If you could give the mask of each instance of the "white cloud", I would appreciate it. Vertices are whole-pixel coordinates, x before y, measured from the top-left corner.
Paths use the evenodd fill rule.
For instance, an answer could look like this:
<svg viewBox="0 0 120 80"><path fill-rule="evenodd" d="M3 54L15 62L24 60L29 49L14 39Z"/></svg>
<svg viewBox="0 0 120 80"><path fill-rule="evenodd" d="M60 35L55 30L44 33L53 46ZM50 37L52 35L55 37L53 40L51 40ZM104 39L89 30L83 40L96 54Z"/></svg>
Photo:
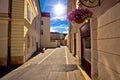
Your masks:
<svg viewBox="0 0 120 80"><path fill-rule="evenodd" d="M55 30L52 26L50 29L50 32L57 32L59 31Z"/></svg>
<svg viewBox="0 0 120 80"><path fill-rule="evenodd" d="M63 16L55 16L51 17L51 20L59 20L63 21L66 20L66 15L61 15Z"/></svg>
<svg viewBox="0 0 120 80"><path fill-rule="evenodd" d="M68 33L68 29L67 31L61 32L64 33Z"/></svg>
<svg viewBox="0 0 120 80"><path fill-rule="evenodd" d="M60 25L58 26L51 26L50 31L52 32L56 32L67 33L68 31L68 26L66 25Z"/></svg>

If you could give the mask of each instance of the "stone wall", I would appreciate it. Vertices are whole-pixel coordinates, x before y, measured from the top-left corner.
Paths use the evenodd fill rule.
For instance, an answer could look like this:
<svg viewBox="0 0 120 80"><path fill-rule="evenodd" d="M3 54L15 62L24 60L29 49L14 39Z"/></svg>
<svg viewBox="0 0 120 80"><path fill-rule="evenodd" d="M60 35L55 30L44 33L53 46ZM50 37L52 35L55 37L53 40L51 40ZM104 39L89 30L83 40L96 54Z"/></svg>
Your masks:
<svg viewBox="0 0 120 80"><path fill-rule="evenodd" d="M120 63L120 49L119 51L120 45L120 14L119 16L120 12L119 10L120 8L120 3L117 3L116 5L110 8L104 13L96 18L93 18L92 21L92 29L91 27L92 31L91 30L92 38L92 79L95 80L119 80L120 78L120 67L119 69Z"/></svg>

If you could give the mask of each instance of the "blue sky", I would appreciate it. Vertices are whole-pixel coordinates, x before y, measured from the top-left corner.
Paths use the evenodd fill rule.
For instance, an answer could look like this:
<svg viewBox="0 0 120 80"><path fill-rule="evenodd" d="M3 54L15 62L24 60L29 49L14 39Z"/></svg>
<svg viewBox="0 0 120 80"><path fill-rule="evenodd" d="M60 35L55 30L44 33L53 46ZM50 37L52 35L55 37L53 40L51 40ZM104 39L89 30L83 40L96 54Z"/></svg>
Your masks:
<svg viewBox="0 0 120 80"><path fill-rule="evenodd" d="M40 5L42 13L43 12L49 12L51 17L50 18L50 31L53 32L67 33L68 31L68 21L66 20L67 8L67 0L40 0ZM60 9L59 7L56 11L56 8L55 8L58 3L59 5L59 3L64 7L61 9L64 9L60 11ZM56 13L57 10L59 13ZM59 14L60 13L62 14Z"/></svg>

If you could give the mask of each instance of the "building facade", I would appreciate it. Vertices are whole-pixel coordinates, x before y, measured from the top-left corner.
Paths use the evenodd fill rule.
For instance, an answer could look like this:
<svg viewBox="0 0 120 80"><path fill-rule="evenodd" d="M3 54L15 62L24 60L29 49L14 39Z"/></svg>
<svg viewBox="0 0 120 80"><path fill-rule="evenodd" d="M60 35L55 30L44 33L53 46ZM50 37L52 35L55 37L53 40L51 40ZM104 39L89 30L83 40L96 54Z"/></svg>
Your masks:
<svg viewBox="0 0 120 80"><path fill-rule="evenodd" d="M39 0L0 0L0 65L2 66L6 66L8 64L16 65L17 64L21 64L25 62L38 48L39 50L40 44L40 18L41 20L40 7Z"/></svg>
<svg viewBox="0 0 120 80"><path fill-rule="evenodd" d="M60 43L61 37L60 38L61 33L57 32L50 32L50 39L52 43L56 43L52 46L55 47L60 47Z"/></svg>
<svg viewBox="0 0 120 80"><path fill-rule="evenodd" d="M66 42L67 42L65 39L65 38L67 34L65 33L53 32L51 32L51 41L56 41L56 46L55 44L56 48L58 45L59 47L62 46L66 46Z"/></svg>
<svg viewBox="0 0 120 80"><path fill-rule="evenodd" d="M41 23L41 47L44 48L48 47L50 42L50 14L46 12L42 12L41 14L42 18Z"/></svg>
<svg viewBox="0 0 120 80"><path fill-rule="evenodd" d="M50 35L51 37L50 30L50 13L46 12L42 12L41 14L42 18L41 23L41 47L43 48L56 47L57 43L56 41L52 41Z"/></svg>
<svg viewBox="0 0 120 80"><path fill-rule="evenodd" d="M93 16L90 20L90 22L86 23L84 22L80 24L74 23L69 23L69 27L68 42L68 47L70 51L77 59L78 64L83 67L87 75L89 75L89 79L96 80L119 80L120 78L120 61L119 63L120 57L120 49L119 51L120 45L120 33L119 35L120 29L120 9L119 11L120 5L120 1L118 0L109 0L109 2L105 0L103 0L103 1L100 6L99 6L92 8L88 8L91 9L93 12ZM68 12L74 9L80 7L78 8L84 7L79 1L79 0L74 1L68 0Z"/></svg>

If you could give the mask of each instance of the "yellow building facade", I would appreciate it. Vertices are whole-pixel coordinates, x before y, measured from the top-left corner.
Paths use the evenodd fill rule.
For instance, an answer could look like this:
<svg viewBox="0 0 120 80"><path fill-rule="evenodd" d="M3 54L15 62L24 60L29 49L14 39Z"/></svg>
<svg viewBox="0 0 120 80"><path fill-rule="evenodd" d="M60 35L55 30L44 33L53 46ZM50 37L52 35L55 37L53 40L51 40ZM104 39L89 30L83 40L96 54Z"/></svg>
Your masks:
<svg viewBox="0 0 120 80"><path fill-rule="evenodd" d="M50 35L50 13L46 12L42 12L41 14L42 18L41 23L41 47L44 48L57 47L58 43L57 40L53 40L55 41L51 40Z"/></svg>
<svg viewBox="0 0 120 80"><path fill-rule="evenodd" d="M120 33L119 35L120 29L120 8L120 4L119 0L109 0L109 2L105 0L100 4L102 5L92 8L89 9L93 11L93 16L90 20L90 23L86 23L84 22L80 24L74 23L69 23L69 27L68 42L68 47L70 51L76 58L79 65L83 67L87 75L89 75L87 79L87 80L91 79L92 80L119 80L120 78L120 67L119 69L120 64L119 59L120 61L120 49L119 51L120 45ZM84 7L79 1L79 0L74 1L70 0L68 0L68 12L70 12L71 11L77 7L82 8L80 7ZM89 35L88 35L84 32L89 31L90 31ZM89 24L89 28L85 27ZM85 37L83 36L87 35L87 37ZM85 29L86 31L83 30ZM89 45L91 46L88 46Z"/></svg>
<svg viewBox="0 0 120 80"><path fill-rule="evenodd" d="M28 60L33 53L40 48L40 21L41 17L40 8L39 0L1 0L0 3L0 65L2 66L6 66L8 64L16 65L17 64L21 64Z"/></svg>

